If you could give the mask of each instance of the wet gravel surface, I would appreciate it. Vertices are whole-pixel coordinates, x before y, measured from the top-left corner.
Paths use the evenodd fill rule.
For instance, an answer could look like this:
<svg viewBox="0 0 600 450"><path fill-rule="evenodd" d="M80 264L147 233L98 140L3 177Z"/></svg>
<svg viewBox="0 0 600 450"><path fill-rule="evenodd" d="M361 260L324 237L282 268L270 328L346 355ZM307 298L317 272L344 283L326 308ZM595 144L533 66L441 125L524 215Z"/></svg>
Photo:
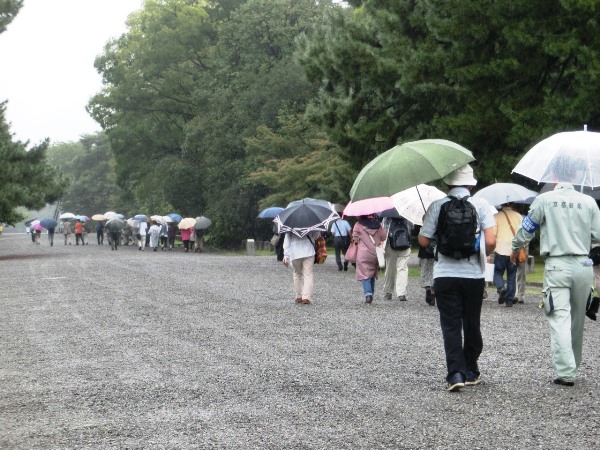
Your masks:
<svg viewBox="0 0 600 450"><path fill-rule="evenodd" d="M385 301L377 291L373 304L365 305L352 271L339 273L332 257L317 269L314 304L294 305L290 272L269 256L233 256L214 253L152 252L124 246L114 253L108 246L64 246L32 245L27 235L0 235L0 449L142 448L171 449L204 448L233 449L428 449L599 448L598 357L599 324L587 320L584 359L576 385L572 388L553 385L547 325L537 305L539 288L531 288L524 304L508 308L498 305L495 292L484 303L482 322L485 349L479 362L484 383L455 394L444 391L445 364L437 309L426 305L418 278L410 279L409 302Z"/></svg>

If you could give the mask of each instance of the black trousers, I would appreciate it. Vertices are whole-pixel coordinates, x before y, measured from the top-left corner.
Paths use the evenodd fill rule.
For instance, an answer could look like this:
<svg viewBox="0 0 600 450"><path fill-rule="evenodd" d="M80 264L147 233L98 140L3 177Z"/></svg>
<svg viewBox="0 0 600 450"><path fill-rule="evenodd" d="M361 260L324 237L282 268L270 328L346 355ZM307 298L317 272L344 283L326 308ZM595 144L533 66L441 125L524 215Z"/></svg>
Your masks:
<svg viewBox="0 0 600 450"><path fill-rule="evenodd" d="M350 240L349 236L334 236L334 241L333 246L334 244L336 262L340 270L343 268L341 256L342 252L344 256L349 246Z"/></svg>
<svg viewBox="0 0 600 450"><path fill-rule="evenodd" d="M478 360L483 348L483 343L481 334L480 323L481 312L485 282L484 278L478 279L444 277L434 279L434 289L438 307L446 357L447 371L447 379L459 371L464 376L468 370L479 375Z"/></svg>

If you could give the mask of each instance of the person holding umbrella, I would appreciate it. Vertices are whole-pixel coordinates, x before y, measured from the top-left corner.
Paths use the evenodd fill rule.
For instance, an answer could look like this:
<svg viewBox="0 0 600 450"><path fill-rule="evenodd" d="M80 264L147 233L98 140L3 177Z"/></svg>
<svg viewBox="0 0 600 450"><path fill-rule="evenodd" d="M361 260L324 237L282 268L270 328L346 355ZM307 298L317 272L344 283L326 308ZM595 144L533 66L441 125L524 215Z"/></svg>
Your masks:
<svg viewBox="0 0 600 450"><path fill-rule="evenodd" d="M494 226L495 228L494 211L485 199L470 196L470 191L477 183L470 165L466 164L447 175L443 179L450 189L447 197L434 201L427 209L418 238L420 247L427 248L435 237L437 244L437 262L434 267L434 290L439 313L446 357L448 391L455 392L467 385L476 385L481 381L478 360L483 348L483 342L480 327L480 320L485 282L485 254L491 253L495 247ZM450 243L447 238L457 232L461 233L469 229L469 247L467 256L458 250L458 244L463 243L462 238ZM459 223L466 217L476 222ZM464 215L458 216L459 207L463 207ZM455 209L449 210L452 205L456 205ZM482 253L484 244L486 253Z"/></svg>
<svg viewBox="0 0 600 450"><path fill-rule="evenodd" d="M289 232L285 234L283 246L284 256L282 262L286 267L291 264L293 271L293 282L295 294L295 303L310 304L312 299L314 288L314 260L315 252L314 243L321 235L320 231L311 231L302 238L293 233Z"/></svg>
<svg viewBox="0 0 600 450"><path fill-rule="evenodd" d="M381 245L387 238L387 234L379 221L375 219L372 214L367 216L360 216L359 220L354 226L352 233L352 240L357 246L356 269L355 276L357 281L361 282L365 299L365 303L372 303L375 290L375 283L379 270L379 265L375 248Z"/></svg>
<svg viewBox="0 0 600 450"><path fill-rule="evenodd" d="M554 190L538 195L533 202L512 242L511 262L515 262L520 249L529 243L534 236L536 231L540 229L540 254L545 257L543 304L550 330L553 368L555 373L554 384L573 387L582 356L582 346L586 308L591 300L591 288L594 282L592 265L587 265L587 256L593 243L600 243L600 210L593 198L575 190L572 182L576 176L586 169L587 165L583 160L563 153L555 159L550 167L558 184Z"/></svg>

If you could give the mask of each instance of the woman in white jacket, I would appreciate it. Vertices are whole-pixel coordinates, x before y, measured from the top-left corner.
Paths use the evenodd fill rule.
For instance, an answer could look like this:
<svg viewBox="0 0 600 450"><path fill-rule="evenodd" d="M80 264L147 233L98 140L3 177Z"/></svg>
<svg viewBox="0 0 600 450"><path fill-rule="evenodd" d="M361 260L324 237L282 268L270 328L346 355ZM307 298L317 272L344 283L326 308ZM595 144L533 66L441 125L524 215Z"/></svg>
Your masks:
<svg viewBox="0 0 600 450"><path fill-rule="evenodd" d="M295 303L310 304L314 288L313 273L315 249L313 244L320 235L319 231L313 231L303 238L301 238L292 233L286 233L283 246L284 254L283 263L286 267L291 263L293 270L293 282L295 293Z"/></svg>

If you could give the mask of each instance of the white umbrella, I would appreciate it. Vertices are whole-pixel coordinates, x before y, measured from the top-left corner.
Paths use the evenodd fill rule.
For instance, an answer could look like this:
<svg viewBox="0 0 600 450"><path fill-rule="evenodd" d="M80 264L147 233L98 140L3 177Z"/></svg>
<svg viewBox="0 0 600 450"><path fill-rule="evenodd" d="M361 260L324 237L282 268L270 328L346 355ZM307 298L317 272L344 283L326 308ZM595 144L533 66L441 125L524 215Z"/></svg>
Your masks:
<svg viewBox="0 0 600 450"><path fill-rule="evenodd" d="M538 193L518 184L512 183L495 183L480 190L473 195L473 197L480 197L485 199L492 205L497 207L503 204L512 203L524 203L530 201L538 195Z"/></svg>
<svg viewBox="0 0 600 450"><path fill-rule="evenodd" d="M196 220L197 219L188 217L183 219L178 223L178 228L181 229L188 229L194 227L196 224Z"/></svg>
<svg viewBox="0 0 600 450"><path fill-rule="evenodd" d="M416 225L423 225L423 217L427 209L433 201L443 198L447 195L444 192L435 187L424 184L410 188L392 195L392 201L399 215L405 218Z"/></svg>
<svg viewBox="0 0 600 450"><path fill-rule="evenodd" d="M555 134L543 140L530 149L514 168L512 172L518 173L539 182L553 183L568 182L583 186L596 187L600 186L600 133L590 132L585 129L583 131L563 132Z"/></svg>
<svg viewBox="0 0 600 450"><path fill-rule="evenodd" d="M59 216L59 219L64 220L73 220L75 219L75 215L74 214L69 212L65 212Z"/></svg>
<svg viewBox="0 0 600 450"><path fill-rule="evenodd" d="M155 221L160 224L164 224L165 222L164 217L159 215L152 215L151 217L150 215L150 220Z"/></svg>

